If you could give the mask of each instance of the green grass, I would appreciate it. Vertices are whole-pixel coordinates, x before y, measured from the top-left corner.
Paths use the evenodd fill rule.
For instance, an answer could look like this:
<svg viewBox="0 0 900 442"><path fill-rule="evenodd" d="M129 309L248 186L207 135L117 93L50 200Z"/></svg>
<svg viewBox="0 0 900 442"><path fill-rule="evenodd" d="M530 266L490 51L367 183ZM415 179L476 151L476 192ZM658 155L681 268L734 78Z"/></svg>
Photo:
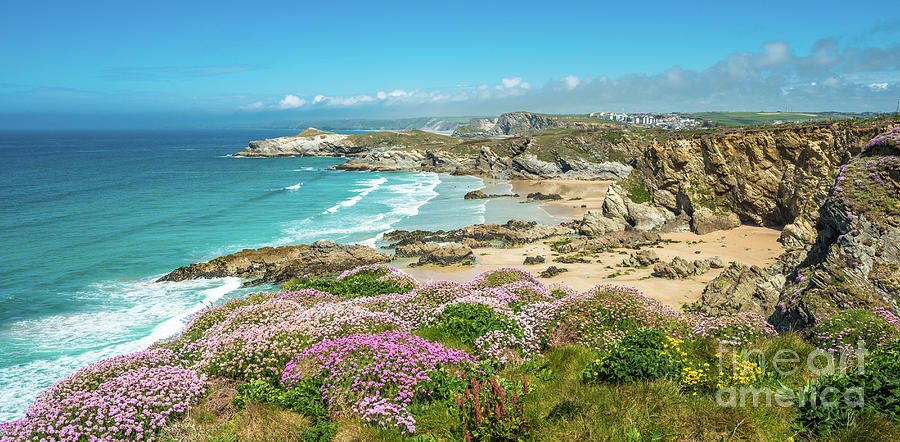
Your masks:
<svg viewBox="0 0 900 442"><path fill-rule="evenodd" d="M457 143L462 140L445 135L436 134L419 130L412 130L408 131L383 131L349 135L348 139L357 145L374 146L425 146L430 145L435 146L452 145Z"/></svg>
<svg viewBox="0 0 900 442"><path fill-rule="evenodd" d="M859 118L866 116L865 114L831 113L797 112L700 112L698 113L686 113L681 115L691 118L710 121L715 124L726 126L751 126L772 124L777 121L781 121L785 123L799 121L803 122L807 121L840 120Z"/></svg>

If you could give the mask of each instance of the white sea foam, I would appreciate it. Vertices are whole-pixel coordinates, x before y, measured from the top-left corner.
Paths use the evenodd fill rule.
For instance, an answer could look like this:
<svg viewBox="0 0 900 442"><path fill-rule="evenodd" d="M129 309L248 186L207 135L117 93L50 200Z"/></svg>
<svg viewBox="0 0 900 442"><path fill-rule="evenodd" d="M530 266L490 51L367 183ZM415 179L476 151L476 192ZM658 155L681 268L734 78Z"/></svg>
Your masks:
<svg viewBox="0 0 900 442"><path fill-rule="evenodd" d="M304 243L326 238L341 240L372 246L396 223L408 217L417 215L420 208L429 201L438 195L435 189L441 182L439 175L434 173L421 173L413 175L393 175L389 178L383 177L358 181L354 190L357 194L322 212L322 216L314 216L293 222L284 228L282 237L270 245L282 245L296 243ZM377 190L377 203L388 207L380 213L364 213L370 209L341 212L342 217L333 217L327 216L339 210L352 207L366 196Z"/></svg>
<svg viewBox="0 0 900 442"><path fill-rule="evenodd" d="M299 189L302 185L304 183L300 182L291 186L286 187L282 190L295 190Z"/></svg>
<svg viewBox="0 0 900 442"><path fill-rule="evenodd" d="M11 343L27 343L32 351L56 356L36 359L29 362L0 368L0 422L21 417L27 407L42 390L87 364L112 356L134 352L178 333L191 315L221 299L241 286L239 278L156 283L155 278L138 281L107 281L93 285L75 297L84 300L105 300L102 310L80 311L12 322L0 330L0 340Z"/></svg>
<svg viewBox="0 0 900 442"><path fill-rule="evenodd" d="M356 204L373 191L380 189L381 185L388 181L386 177L380 177L375 179L361 180L355 184L365 187L349 190L358 194L341 202L322 212L324 214L334 213L343 207L344 208L351 207Z"/></svg>

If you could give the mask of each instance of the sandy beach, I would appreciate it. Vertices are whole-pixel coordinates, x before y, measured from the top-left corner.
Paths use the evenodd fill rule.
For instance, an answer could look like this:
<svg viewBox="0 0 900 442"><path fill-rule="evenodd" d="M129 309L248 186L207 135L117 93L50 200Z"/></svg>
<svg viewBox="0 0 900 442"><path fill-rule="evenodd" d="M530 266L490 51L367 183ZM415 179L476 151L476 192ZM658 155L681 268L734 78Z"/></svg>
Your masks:
<svg viewBox="0 0 900 442"><path fill-rule="evenodd" d="M677 280L651 277L652 268L632 269L617 267L633 250L602 253L592 258L590 263L561 264L552 261L557 255L551 249L548 240L515 248L485 248L473 250L478 262L473 266L438 267L434 266L407 267L415 259L401 260L398 264L420 281L441 280L467 281L480 272L503 267L519 267L527 269L536 275L551 265L569 270L553 278L540 278L544 283L561 282L582 291L600 284L615 284L635 287L674 309L699 298L706 284L720 274L724 269L713 269L703 275ZM726 265L733 261L748 265L769 266L782 253L783 247L778 241L780 230L749 225L734 229L701 235L689 232L662 234L662 238L667 241L654 249L662 261L669 261L678 255L689 261L719 256ZM586 210L600 210L609 181L585 181L545 180L541 181L509 181L513 192L523 196L530 192L559 193L564 199L556 201L541 202L541 208L560 222L581 218ZM537 265L523 265L524 257L542 255L547 262Z"/></svg>

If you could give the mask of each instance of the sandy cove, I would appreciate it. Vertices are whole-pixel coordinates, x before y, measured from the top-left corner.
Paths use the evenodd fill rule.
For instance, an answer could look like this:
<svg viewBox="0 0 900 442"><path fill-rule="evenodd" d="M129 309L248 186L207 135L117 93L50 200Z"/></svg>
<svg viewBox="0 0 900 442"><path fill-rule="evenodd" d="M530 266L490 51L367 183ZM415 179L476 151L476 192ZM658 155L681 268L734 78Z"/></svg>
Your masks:
<svg viewBox="0 0 900 442"><path fill-rule="evenodd" d="M473 266L439 267L435 266L407 267L414 259L398 260L399 266L421 281L436 280L467 281L480 272L503 267L520 267L530 271L536 275L551 265L569 270L553 278L540 278L544 283L562 282L578 290L587 290L599 284L615 284L635 287L670 307L677 308L700 297L707 283L720 274L724 269L714 269L700 276L677 280L651 277L652 268L630 269L617 267L633 250L597 254L589 263L562 264L552 262L557 254L550 249L549 240L514 248L487 248L473 249L478 262ZM761 227L743 226L735 229L700 235L690 232L661 234L665 241L654 249L662 260L667 262L678 255L689 261L719 256L726 263L733 261L748 265L769 266L785 249L778 241L780 230ZM542 202L540 207L561 222L581 218L586 210L600 210L609 181L542 180L538 181L511 181L514 193L525 195L532 192L559 193L563 200ZM537 265L523 265L525 256L544 256L547 262Z"/></svg>

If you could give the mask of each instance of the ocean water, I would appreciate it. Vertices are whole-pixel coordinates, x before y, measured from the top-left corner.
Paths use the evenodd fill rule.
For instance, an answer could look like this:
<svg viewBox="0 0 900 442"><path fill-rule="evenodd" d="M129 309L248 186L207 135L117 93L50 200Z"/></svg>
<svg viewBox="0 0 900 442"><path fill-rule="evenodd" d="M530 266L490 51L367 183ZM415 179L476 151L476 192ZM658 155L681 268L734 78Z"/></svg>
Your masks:
<svg viewBox="0 0 900 442"><path fill-rule="evenodd" d="M486 221L485 201L463 201L464 193L482 187L481 179L424 173L380 172L348 172L329 169L344 160L336 158L235 158L228 155L242 149L249 140L289 135L288 131L232 130L228 131L76 132L0 132L0 240L4 261L0 268L0 422L19 417L40 391L86 364L113 355L135 351L176 333L191 314L212 303L248 292L237 278L159 283L153 281L176 267L249 248L311 242L327 238L343 243L374 244L388 229L455 228ZM542 213L533 205L521 205L517 218L542 219ZM489 222L505 221L506 209Z"/></svg>

